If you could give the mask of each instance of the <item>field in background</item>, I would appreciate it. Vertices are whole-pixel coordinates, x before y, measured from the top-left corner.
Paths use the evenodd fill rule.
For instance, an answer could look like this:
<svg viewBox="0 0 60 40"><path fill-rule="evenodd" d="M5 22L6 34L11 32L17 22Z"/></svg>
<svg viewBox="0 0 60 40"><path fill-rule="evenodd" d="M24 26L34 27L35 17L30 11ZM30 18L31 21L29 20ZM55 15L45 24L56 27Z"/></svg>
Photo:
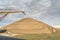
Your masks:
<svg viewBox="0 0 60 40"><path fill-rule="evenodd" d="M56 33L48 34L30 34L18 35L14 37L16 38L20 38L28 40L60 40L60 29L55 29L58 31Z"/></svg>
<svg viewBox="0 0 60 40"><path fill-rule="evenodd" d="M58 34L26 34L24 35L18 35L14 37L16 38L20 38L28 40L60 40L60 35Z"/></svg>
<svg viewBox="0 0 60 40"><path fill-rule="evenodd" d="M19 34L15 36L12 36L12 38L22 39L31 40L60 40L60 29L55 29L57 30L56 33L48 34ZM6 34L5 32L4 34Z"/></svg>

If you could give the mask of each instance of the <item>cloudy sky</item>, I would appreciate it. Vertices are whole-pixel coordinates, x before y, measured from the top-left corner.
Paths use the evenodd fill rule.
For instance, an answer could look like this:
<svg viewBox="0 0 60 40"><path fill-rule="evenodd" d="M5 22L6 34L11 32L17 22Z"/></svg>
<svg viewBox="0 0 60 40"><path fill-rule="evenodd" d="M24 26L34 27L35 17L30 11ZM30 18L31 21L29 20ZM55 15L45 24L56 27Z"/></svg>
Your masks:
<svg viewBox="0 0 60 40"><path fill-rule="evenodd" d="M20 13L10 14L3 19L5 20L0 21L0 27L8 25L14 22L22 19L23 18L33 18L39 21L45 22L46 23L54 27L59 27L60 25L60 0L0 0L0 9L7 9L11 8L12 9L17 9L24 10L26 14L26 16L23 15L25 14ZM0 16L2 16L1 13Z"/></svg>

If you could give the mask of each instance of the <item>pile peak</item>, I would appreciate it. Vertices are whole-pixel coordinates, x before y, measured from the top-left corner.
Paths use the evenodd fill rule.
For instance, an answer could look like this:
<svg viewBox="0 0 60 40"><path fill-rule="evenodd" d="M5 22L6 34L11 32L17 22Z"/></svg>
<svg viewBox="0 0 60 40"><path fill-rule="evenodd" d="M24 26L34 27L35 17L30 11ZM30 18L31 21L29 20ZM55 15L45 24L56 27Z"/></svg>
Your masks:
<svg viewBox="0 0 60 40"><path fill-rule="evenodd" d="M36 19L29 18L25 18L23 19L18 21L4 27L6 29L9 31L11 31L13 33L21 33L25 34L23 33L28 34L35 34L38 33L36 34L45 33L52 33L52 29L54 29L52 27L40 21L34 20Z"/></svg>

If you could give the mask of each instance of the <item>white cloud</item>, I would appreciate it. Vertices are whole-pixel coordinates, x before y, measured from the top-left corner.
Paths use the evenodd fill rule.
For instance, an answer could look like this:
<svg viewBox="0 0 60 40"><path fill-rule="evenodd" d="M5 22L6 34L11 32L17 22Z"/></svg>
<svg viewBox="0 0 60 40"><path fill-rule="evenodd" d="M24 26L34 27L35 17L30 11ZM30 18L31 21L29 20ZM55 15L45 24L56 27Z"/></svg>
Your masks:
<svg viewBox="0 0 60 40"><path fill-rule="evenodd" d="M29 3L28 2L27 9L28 7L27 12L28 13L30 14L27 14L31 17L37 17L41 15L42 14L46 13L47 8L50 6L51 6L51 4L49 0L39 0L41 1L36 0L34 1L33 1Z"/></svg>
<svg viewBox="0 0 60 40"><path fill-rule="evenodd" d="M51 6L51 4L50 0L41 0L40 4L47 7Z"/></svg>
<svg viewBox="0 0 60 40"><path fill-rule="evenodd" d="M52 27L59 28L60 28L60 25L55 25Z"/></svg>
<svg viewBox="0 0 60 40"><path fill-rule="evenodd" d="M12 0L14 1L10 0L6 1L8 0L4 1L4 4L3 1L0 1L0 4L6 5L3 7L0 5L0 8L15 8L23 10L25 10L26 16L18 14L10 14L3 20L8 20L8 19L12 21L16 21L21 19L22 18L27 17L36 18L37 20L42 20L47 23L50 23L51 25L56 23L57 22L52 23L50 22L54 22L52 20L54 19L51 20L49 19L53 17L54 16L49 16L50 12L47 17L47 15L43 16L45 15L42 15L47 13L47 9L51 6L51 1L49 0ZM54 20L58 21L58 19L56 19ZM51 11L50 9L49 11ZM58 5L59 5L59 4L58 3ZM43 19L43 17L44 17L44 18ZM42 19L40 19L40 18L41 18ZM48 20L49 20L49 21L48 22ZM2 22L2 24L3 24L3 23ZM5 24L5 23L4 22L4 24Z"/></svg>
<svg viewBox="0 0 60 40"><path fill-rule="evenodd" d="M0 9L2 9L6 7L0 6Z"/></svg>

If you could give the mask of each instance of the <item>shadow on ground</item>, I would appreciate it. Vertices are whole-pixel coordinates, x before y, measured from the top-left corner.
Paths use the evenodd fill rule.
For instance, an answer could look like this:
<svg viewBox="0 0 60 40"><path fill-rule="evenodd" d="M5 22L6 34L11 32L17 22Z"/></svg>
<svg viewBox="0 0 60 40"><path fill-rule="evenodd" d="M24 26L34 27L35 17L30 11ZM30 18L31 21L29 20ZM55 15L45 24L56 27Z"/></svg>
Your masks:
<svg viewBox="0 0 60 40"><path fill-rule="evenodd" d="M10 37L0 36L0 40L26 40L24 39L19 39L21 38L17 39L19 38L14 38Z"/></svg>

